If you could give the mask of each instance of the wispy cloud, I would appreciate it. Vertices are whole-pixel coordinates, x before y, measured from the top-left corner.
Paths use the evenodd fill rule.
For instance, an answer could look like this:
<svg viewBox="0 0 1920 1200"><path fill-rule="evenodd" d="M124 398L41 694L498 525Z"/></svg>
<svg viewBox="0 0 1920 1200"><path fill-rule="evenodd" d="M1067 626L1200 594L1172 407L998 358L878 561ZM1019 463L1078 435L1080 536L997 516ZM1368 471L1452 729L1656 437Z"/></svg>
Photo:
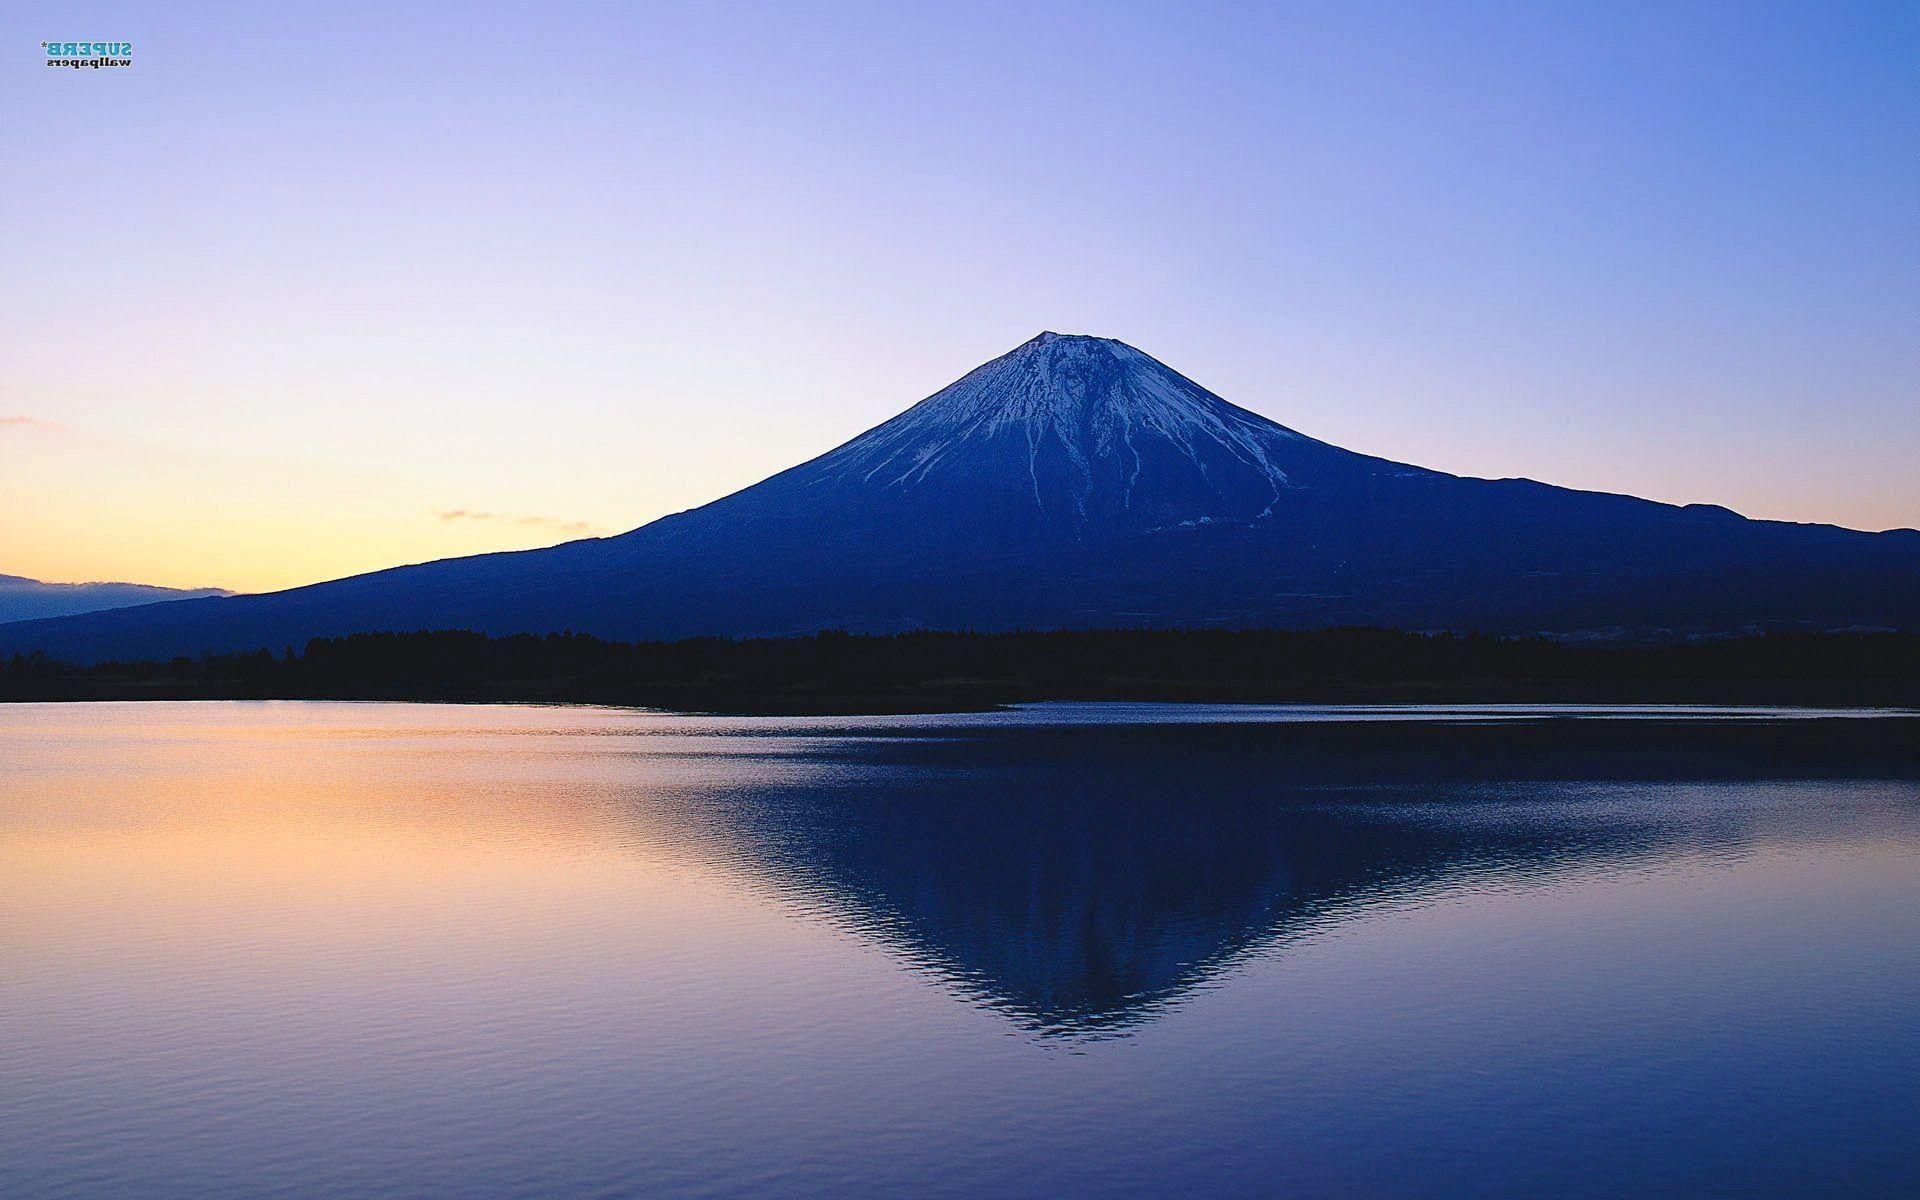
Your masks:
<svg viewBox="0 0 1920 1200"><path fill-rule="evenodd" d="M59 423L27 415L0 415L0 428L34 428L51 430L60 428Z"/></svg>
<svg viewBox="0 0 1920 1200"><path fill-rule="evenodd" d="M598 528L589 521L567 520L547 516L506 514L464 509L448 509L435 512L439 519L448 522L463 521L501 523L517 525L549 528L562 533L580 534L593 532Z"/></svg>

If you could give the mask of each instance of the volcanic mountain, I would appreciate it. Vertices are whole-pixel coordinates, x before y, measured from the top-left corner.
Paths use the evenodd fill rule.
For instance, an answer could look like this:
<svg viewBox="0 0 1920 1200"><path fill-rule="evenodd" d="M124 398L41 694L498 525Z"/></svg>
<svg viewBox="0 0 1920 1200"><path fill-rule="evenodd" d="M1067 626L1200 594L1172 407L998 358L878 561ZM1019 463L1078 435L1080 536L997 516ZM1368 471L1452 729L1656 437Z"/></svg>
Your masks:
<svg viewBox="0 0 1920 1200"><path fill-rule="evenodd" d="M615 537L402 567L277 593L178 602L0 627L0 650L41 649L63 659L147 658L303 644L307 638L364 631L463 628L498 633L572 630L621 639L952 629L1144 626L1309 627L1339 625L1590 635L1670 636L1756 629L1920 628L1920 534L1748 520L1720 507L1664 504L1531 482L1463 478L1339 449L1230 404L1129 345L1107 339L1044 333L838 448L732 495Z"/></svg>

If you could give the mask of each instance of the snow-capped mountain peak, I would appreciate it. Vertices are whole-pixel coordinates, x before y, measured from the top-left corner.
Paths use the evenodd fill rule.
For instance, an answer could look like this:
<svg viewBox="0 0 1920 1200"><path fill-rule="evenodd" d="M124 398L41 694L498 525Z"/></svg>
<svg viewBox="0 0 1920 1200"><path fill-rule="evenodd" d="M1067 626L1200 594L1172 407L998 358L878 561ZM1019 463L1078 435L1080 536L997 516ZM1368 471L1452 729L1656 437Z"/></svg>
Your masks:
<svg viewBox="0 0 1920 1200"><path fill-rule="evenodd" d="M1131 529L1211 521L1253 521L1271 514L1301 460L1344 453L1231 404L1123 341L1045 331L813 464L836 482L857 481L884 490L923 488L967 491L1021 481L1035 514L1051 524L1115 523Z"/></svg>
<svg viewBox="0 0 1920 1200"><path fill-rule="evenodd" d="M1130 346L1107 339L1044 333L831 452L714 501L611 538L403 567L272 594L149 605L0 627L0 654L37 651L81 662L251 650L378 630L469 629L497 633L587 632L620 639L936 629L1393 626L1401 628L1669 636L1751 629L1920 628L1920 536L1746 520L1730 513L1515 481L1462 478L1331 447L1232 405Z"/></svg>

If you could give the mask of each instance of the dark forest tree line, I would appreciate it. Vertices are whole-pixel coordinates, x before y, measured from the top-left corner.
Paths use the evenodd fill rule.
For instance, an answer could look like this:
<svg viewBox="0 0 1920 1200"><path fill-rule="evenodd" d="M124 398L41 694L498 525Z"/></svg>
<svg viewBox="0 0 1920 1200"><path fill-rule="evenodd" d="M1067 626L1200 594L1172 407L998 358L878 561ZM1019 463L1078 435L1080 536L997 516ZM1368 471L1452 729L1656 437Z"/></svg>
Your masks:
<svg viewBox="0 0 1920 1200"><path fill-rule="evenodd" d="M986 634L923 632L888 636L823 635L789 638L621 643L575 634L492 637L465 631L362 634L247 654L77 667L20 655L0 666L0 699L162 698L307 698L574 701L753 710L940 708L1045 699L1386 700L1690 700L1920 703L1920 636L1892 634L1771 635L1691 643L1582 645L1546 640L1341 629L1309 632L1122 630Z"/></svg>

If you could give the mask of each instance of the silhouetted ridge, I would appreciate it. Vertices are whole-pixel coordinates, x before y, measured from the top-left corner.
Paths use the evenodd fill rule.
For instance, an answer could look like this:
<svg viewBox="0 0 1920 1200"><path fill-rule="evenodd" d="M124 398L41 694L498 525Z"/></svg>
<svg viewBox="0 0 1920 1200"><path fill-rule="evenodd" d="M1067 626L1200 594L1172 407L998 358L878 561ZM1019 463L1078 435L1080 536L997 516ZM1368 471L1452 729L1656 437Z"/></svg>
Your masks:
<svg viewBox="0 0 1920 1200"><path fill-rule="evenodd" d="M0 574L0 623L71 615L186 598L228 595L224 589L211 588L183 589L113 581L96 581L72 583L51 583L25 577Z"/></svg>

